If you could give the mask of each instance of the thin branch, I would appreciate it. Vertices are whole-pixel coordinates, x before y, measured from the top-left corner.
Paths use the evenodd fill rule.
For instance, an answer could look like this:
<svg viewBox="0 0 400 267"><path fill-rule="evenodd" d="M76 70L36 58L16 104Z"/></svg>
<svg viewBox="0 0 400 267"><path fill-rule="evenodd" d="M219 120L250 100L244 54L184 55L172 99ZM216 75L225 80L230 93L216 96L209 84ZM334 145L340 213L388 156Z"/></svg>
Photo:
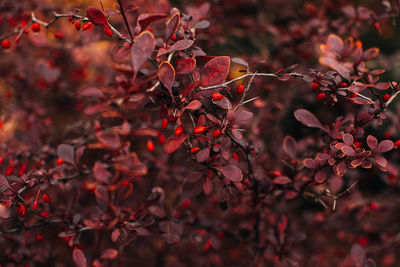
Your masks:
<svg viewBox="0 0 400 267"><path fill-rule="evenodd" d="M120 14L121 14L123 18L129 34L131 39L132 40L133 40L133 36L131 30L126 16L122 5L122 1L121 0L117 0L118 3L120 8Z"/></svg>

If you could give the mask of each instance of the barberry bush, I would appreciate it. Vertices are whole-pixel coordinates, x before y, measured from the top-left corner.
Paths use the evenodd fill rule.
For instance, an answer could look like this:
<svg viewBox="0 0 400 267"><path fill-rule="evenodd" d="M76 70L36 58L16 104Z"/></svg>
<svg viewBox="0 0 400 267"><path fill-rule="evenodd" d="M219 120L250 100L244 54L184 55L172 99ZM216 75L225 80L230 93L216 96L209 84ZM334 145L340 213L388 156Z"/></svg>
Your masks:
<svg viewBox="0 0 400 267"><path fill-rule="evenodd" d="M386 266L399 266L399 226L400 116L398 73L400 5L398 1L297 0L207 1L128 0L68 1L1 1L0 6L0 241L0 266Z"/></svg>

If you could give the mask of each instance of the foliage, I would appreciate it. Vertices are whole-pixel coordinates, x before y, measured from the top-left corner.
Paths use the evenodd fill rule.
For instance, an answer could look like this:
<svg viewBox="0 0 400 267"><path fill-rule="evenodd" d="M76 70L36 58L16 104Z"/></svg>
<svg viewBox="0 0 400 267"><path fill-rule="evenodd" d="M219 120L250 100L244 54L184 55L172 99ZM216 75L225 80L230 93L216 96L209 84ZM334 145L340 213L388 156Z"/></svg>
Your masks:
<svg viewBox="0 0 400 267"><path fill-rule="evenodd" d="M28 5L18 1L0 3L1 74L0 79L0 223L1 266L43 266L48 265L107 266L111 265L170 266L397 266L400 261L398 257L398 208L400 127L399 85L394 79L393 63L398 54L395 38L400 7L387 1L366 3L362 6L344 1L257 0L251 1L199 1L176 8L166 1L95 1L72 11L58 2L45 7L33 0ZM396 49L370 47L369 35L392 41Z"/></svg>

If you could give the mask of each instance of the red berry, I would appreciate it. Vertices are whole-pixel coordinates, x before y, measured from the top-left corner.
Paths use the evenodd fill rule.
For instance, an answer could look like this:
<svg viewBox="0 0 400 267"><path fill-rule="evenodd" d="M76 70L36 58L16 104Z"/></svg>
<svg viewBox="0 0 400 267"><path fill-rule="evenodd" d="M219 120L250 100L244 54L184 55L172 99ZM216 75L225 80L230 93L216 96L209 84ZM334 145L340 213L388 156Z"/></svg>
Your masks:
<svg viewBox="0 0 400 267"><path fill-rule="evenodd" d="M130 184L130 181L125 179L126 180L122 180L121 182L121 186L126 186Z"/></svg>
<svg viewBox="0 0 400 267"><path fill-rule="evenodd" d="M0 164L2 164L4 160L3 157L0 157Z"/></svg>
<svg viewBox="0 0 400 267"><path fill-rule="evenodd" d="M208 251L211 247L211 242L208 240L205 245L203 249L203 251Z"/></svg>
<svg viewBox="0 0 400 267"><path fill-rule="evenodd" d="M190 205L190 200L186 200L181 204L185 207L189 207Z"/></svg>
<svg viewBox="0 0 400 267"><path fill-rule="evenodd" d="M2 39L1 45L4 50L10 49L11 45L10 41L8 39L4 39L3 41Z"/></svg>
<svg viewBox="0 0 400 267"><path fill-rule="evenodd" d="M75 29L78 31L80 30L81 26L81 25L80 21L75 21L74 24Z"/></svg>
<svg viewBox="0 0 400 267"><path fill-rule="evenodd" d="M394 142L394 144L395 148L399 148L400 146L400 139Z"/></svg>
<svg viewBox="0 0 400 267"><path fill-rule="evenodd" d="M26 215L26 208L25 206L21 204L17 209L17 214L21 217L25 217Z"/></svg>
<svg viewBox="0 0 400 267"><path fill-rule="evenodd" d="M346 88L348 86L347 83L343 82L339 84L339 88Z"/></svg>
<svg viewBox="0 0 400 267"><path fill-rule="evenodd" d="M57 158L56 164L58 165L62 165L63 164L63 160L61 158Z"/></svg>
<svg viewBox="0 0 400 267"><path fill-rule="evenodd" d="M40 216L43 217L48 217L49 215L49 213L45 211L41 211L43 212L40 212Z"/></svg>
<svg viewBox="0 0 400 267"><path fill-rule="evenodd" d="M372 202L369 204L369 208L374 211L376 211L378 209L378 205L374 202Z"/></svg>
<svg viewBox="0 0 400 267"><path fill-rule="evenodd" d="M360 245L365 246L366 246L370 243L368 238L364 236L360 236L362 237L359 237L357 241Z"/></svg>
<svg viewBox="0 0 400 267"><path fill-rule="evenodd" d="M177 39L177 37L175 33L171 36L171 39L174 41L178 40Z"/></svg>
<svg viewBox="0 0 400 267"><path fill-rule="evenodd" d="M162 124L161 122L161 127L162 129L166 129L168 126L168 120L167 119L163 119Z"/></svg>
<svg viewBox="0 0 400 267"><path fill-rule="evenodd" d="M233 151L232 156L237 162L240 162L240 159L236 152L234 152Z"/></svg>
<svg viewBox="0 0 400 267"><path fill-rule="evenodd" d="M5 172L6 177L7 176L9 176L14 172L14 168L13 167L9 167Z"/></svg>
<svg viewBox="0 0 400 267"><path fill-rule="evenodd" d="M390 139L391 138L391 134L389 132L385 132L384 135L385 140L386 139Z"/></svg>
<svg viewBox="0 0 400 267"><path fill-rule="evenodd" d="M213 93L211 97L212 97L212 100L217 101L222 99L223 97L224 96L219 93Z"/></svg>
<svg viewBox="0 0 400 267"><path fill-rule="evenodd" d="M60 33L55 33L54 37L55 35L55 39L56 38L60 40L64 39L63 38L63 35Z"/></svg>
<svg viewBox="0 0 400 267"><path fill-rule="evenodd" d="M50 196L49 198L48 194L43 194L42 197L43 201L47 203L50 203L51 201Z"/></svg>
<svg viewBox="0 0 400 267"><path fill-rule="evenodd" d="M36 22L32 24L31 27L33 32L40 32L40 24Z"/></svg>
<svg viewBox="0 0 400 267"><path fill-rule="evenodd" d="M192 147L190 151L191 154L193 154L197 153L200 149L199 147Z"/></svg>
<svg viewBox="0 0 400 267"><path fill-rule="evenodd" d="M319 87L319 84L318 83L314 83L312 86L312 91L316 91Z"/></svg>
<svg viewBox="0 0 400 267"><path fill-rule="evenodd" d="M38 203L36 199L33 203L33 205L32 209L35 211L36 211Z"/></svg>
<svg viewBox="0 0 400 267"><path fill-rule="evenodd" d="M355 140L354 145L356 148L361 148L362 147L362 143L360 141L356 141Z"/></svg>
<svg viewBox="0 0 400 267"><path fill-rule="evenodd" d="M148 140L147 143L147 150L151 152L154 151L155 147L153 141L152 140Z"/></svg>
<svg viewBox="0 0 400 267"><path fill-rule="evenodd" d="M183 130L182 126L178 126L175 130L175 136L179 137L183 132Z"/></svg>
<svg viewBox="0 0 400 267"><path fill-rule="evenodd" d="M390 99L390 95L389 94L385 94L383 97L383 101L385 101L385 102L389 100Z"/></svg>
<svg viewBox="0 0 400 267"><path fill-rule="evenodd" d="M214 138L218 138L221 134L221 130L219 129L217 129L212 132L212 137Z"/></svg>
<svg viewBox="0 0 400 267"><path fill-rule="evenodd" d="M112 37L113 33L112 30L106 27L104 28L104 32L107 36Z"/></svg>
<svg viewBox="0 0 400 267"><path fill-rule="evenodd" d="M84 24L82 28L83 31L86 31L90 29L92 25L92 23L90 22L88 22Z"/></svg>
<svg viewBox="0 0 400 267"><path fill-rule="evenodd" d="M352 93L350 97L351 98L355 98L359 96L355 93Z"/></svg>
<svg viewBox="0 0 400 267"><path fill-rule="evenodd" d="M39 242L43 240L43 235L39 234L37 234L35 239L36 239L37 242Z"/></svg>
<svg viewBox="0 0 400 267"><path fill-rule="evenodd" d="M166 135L160 135L158 138L160 144L163 145L164 144L166 139L165 136Z"/></svg>
<svg viewBox="0 0 400 267"><path fill-rule="evenodd" d="M71 23L73 20L73 16L69 16L68 19Z"/></svg>
<svg viewBox="0 0 400 267"><path fill-rule="evenodd" d="M196 134L200 134L204 132L207 128L208 127L202 126L196 126L198 127L194 128L193 133Z"/></svg>
<svg viewBox="0 0 400 267"><path fill-rule="evenodd" d="M244 85L239 85L237 88L236 93L238 94L242 94L244 91L245 90Z"/></svg>
<svg viewBox="0 0 400 267"><path fill-rule="evenodd" d="M326 96L326 94L322 92L321 92L316 95L316 99L320 101L321 100L323 100Z"/></svg>

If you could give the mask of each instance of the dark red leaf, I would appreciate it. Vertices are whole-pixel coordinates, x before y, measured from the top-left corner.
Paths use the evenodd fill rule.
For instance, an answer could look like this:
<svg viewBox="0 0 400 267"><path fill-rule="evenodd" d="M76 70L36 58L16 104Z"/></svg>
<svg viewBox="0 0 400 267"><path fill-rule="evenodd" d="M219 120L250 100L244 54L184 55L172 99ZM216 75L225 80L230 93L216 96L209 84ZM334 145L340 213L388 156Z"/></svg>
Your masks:
<svg viewBox="0 0 400 267"><path fill-rule="evenodd" d="M193 45L194 41L195 40L184 39L182 40L180 40L173 44L168 50L168 52L172 52L184 50L189 48Z"/></svg>
<svg viewBox="0 0 400 267"><path fill-rule="evenodd" d="M354 156L356 154L354 149L352 147L345 145L341 147L341 151L347 156Z"/></svg>
<svg viewBox="0 0 400 267"><path fill-rule="evenodd" d="M377 151L378 153L382 153L390 151L394 148L394 143L390 140L383 140L383 141L379 143Z"/></svg>
<svg viewBox="0 0 400 267"><path fill-rule="evenodd" d="M173 83L175 80L175 71L173 67L169 62L165 61L164 61L159 65L158 77L160 81L168 90L172 98L173 96L172 91L172 87Z"/></svg>
<svg viewBox="0 0 400 267"><path fill-rule="evenodd" d="M313 114L307 110L303 109L299 109L294 112L294 114L295 118L300 122L305 125L309 127L316 128L318 128L326 132L328 132L328 131Z"/></svg>
<svg viewBox="0 0 400 267"><path fill-rule="evenodd" d="M318 170L314 176L314 180L318 183L322 183L326 180L327 176L326 172L322 170Z"/></svg>
<svg viewBox="0 0 400 267"><path fill-rule="evenodd" d="M207 62L203 68L201 72L201 85L205 87L207 86L211 86L219 84L223 82L226 78L228 74L230 65L230 58L227 56L219 56L221 57L216 57Z"/></svg>
<svg viewBox="0 0 400 267"><path fill-rule="evenodd" d="M90 87L86 88L79 93L80 96L90 97L103 98L104 96L103 92L99 89L95 87Z"/></svg>
<svg viewBox="0 0 400 267"><path fill-rule="evenodd" d="M159 223L159 229L161 233L161 235L166 242L170 244L174 243L180 240L180 236L182 235L183 231L183 229L181 225L173 221L164 221Z"/></svg>
<svg viewBox="0 0 400 267"><path fill-rule="evenodd" d="M0 174L0 187L3 187L8 188L9 186L9 184L6 177L5 176Z"/></svg>
<svg viewBox="0 0 400 267"><path fill-rule="evenodd" d="M199 109L202 105L200 101L198 100L195 100L191 101L186 107L185 105L185 109L194 110L195 110Z"/></svg>
<svg viewBox="0 0 400 267"><path fill-rule="evenodd" d="M100 258L103 259L107 259L111 260L116 258L118 255L118 251L116 249L108 248L110 249L106 249L103 253Z"/></svg>
<svg viewBox="0 0 400 267"><path fill-rule="evenodd" d="M198 162L203 162L209 159L210 153L210 147L208 147L200 151L196 154L196 158Z"/></svg>
<svg viewBox="0 0 400 267"><path fill-rule="evenodd" d="M281 185L287 184L292 182L292 180L286 176L280 176L276 177L274 180L273 178L273 183Z"/></svg>
<svg viewBox="0 0 400 267"><path fill-rule="evenodd" d="M87 265L86 257L85 256L82 250L75 248L73 251L73 259L75 263L78 267L86 267Z"/></svg>
<svg viewBox="0 0 400 267"><path fill-rule="evenodd" d="M313 159L309 158L307 158L303 160L303 165L308 168L311 169L315 169L319 167L319 166L318 162Z"/></svg>
<svg viewBox="0 0 400 267"><path fill-rule="evenodd" d="M196 60L193 58L185 58L177 61L176 73L179 74L187 74L191 73L195 70L196 64Z"/></svg>
<svg viewBox="0 0 400 267"><path fill-rule="evenodd" d="M109 183L110 177L111 179L112 174L106 170L105 165L105 164L100 163L96 163L93 168L93 173L96 179L101 183Z"/></svg>
<svg viewBox="0 0 400 267"><path fill-rule="evenodd" d="M137 21L139 25L140 25L142 30L143 30L149 25L154 22L165 18L169 16L165 14L142 14L138 17Z"/></svg>
<svg viewBox="0 0 400 267"><path fill-rule="evenodd" d="M179 13L175 13L167 22L166 24L165 37L166 40L170 40L169 39L176 31L180 23L180 17Z"/></svg>
<svg viewBox="0 0 400 267"><path fill-rule="evenodd" d="M289 136L286 136L283 141L283 149L288 156L293 159L294 158L295 158L297 147L296 149L297 145L296 142L293 137Z"/></svg>
<svg viewBox="0 0 400 267"><path fill-rule="evenodd" d="M184 98L191 92L196 88L199 86L200 82L199 80L197 81L196 81L190 84L185 87L182 93L182 97Z"/></svg>
<svg viewBox="0 0 400 267"><path fill-rule="evenodd" d="M107 19L102 11L96 7L90 6L87 9L87 16L89 20L90 21L94 24L98 26L108 26L108 23Z"/></svg>
<svg viewBox="0 0 400 267"><path fill-rule="evenodd" d="M354 244L351 249L351 250L350 254L352 259L359 265L357 266L362 266L366 258L366 253L363 247L362 247L358 244Z"/></svg>
<svg viewBox="0 0 400 267"><path fill-rule="evenodd" d="M352 135L350 134L345 134L343 137L343 141L346 145L350 146L353 145L354 139Z"/></svg>
<svg viewBox="0 0 400 267"><path fill-rule="evenodd" d="M205 195L210 195L212 193L213 185L210 179L206 178L208 179L205 179L203 186L203 190Z"/></svg>
<svg viewBox="0 0 400 267"><path fill-rule="evenodd" d="M137 37L135 42L134 43L131 48L131 57L133 69L135 73L135 74L139 71L141 67L151 56L154 50L155 46L155 41L154 37L152 33L148 31L144 31Z"/></svg>
<svg viewBox="0 0 400 267"><path fill-rule="evenodd" d="M242 172L240 168L238 166L234 165L226 165L228 166L217 167L213 167L217 170L221 172L224 177L233 182L240 182L242 179Z"/></svg>
<svg viewBox="0 0 400 267"><path fill-rule="evenodd" d="M367 49L364 53L363 56L363 60L367 61L368 60L375 58L379 53L379 48L374 47L374 48Z"/></svg>
<svg viewBox="0 0 400 267"><path fill-rule="evenodd" d="M368 146L372 149L370 150L374 150L376 149L378 145L378 141L377 138L371 135L370 134L367 138L367 142Z"/></svg>
<svg viewBox="0 0 400 267"><path fill-rule="evenodd" d="M60 144L57 148L57 156L63 160L63 162L69 163L73 165L75 164L75 154L74 149L72 146L65 144Z"/></svg>
<svg viewBox="0 0 400 267"><path fill-rule="evenodd" d="M328 37L327 43L330 48L338 54L340 55L343 49L343 40L338 36L334 34L330 34Z"/></svg>
<svg viewBox="0 0 400 267"><path fill-rule="evenodd" d="M213 101L216 105L224 109L230 110L232 108L232 104L228 98L224 96L219 100L217 101Z"/></svg>
<svg viewBox="0 0 400 267"><path fill-rule="evenodd" d="M120 140L119 136L115 133L113 132L107 132L101 131L96 134L97 138L101 144L105 146L108 149L114 150L119 148L121 143Z"/></svg>
<svg viewBox="0 0 400 267"><path fill-rule="evenodd" d="M177 149L178 150L183 143L187 138L187 136L186 135L182 135L184 136L170 138L166 143L164 146L164 152L168 154L174 153Z"/></svg>
<svg viewBox="0 0 400 267"><path fill-rule="evenodd" d="M386 82L380 82L376 84L375 83L374 88L375 88L379 90L386 90L390 88L390 83Z"/></svg>

